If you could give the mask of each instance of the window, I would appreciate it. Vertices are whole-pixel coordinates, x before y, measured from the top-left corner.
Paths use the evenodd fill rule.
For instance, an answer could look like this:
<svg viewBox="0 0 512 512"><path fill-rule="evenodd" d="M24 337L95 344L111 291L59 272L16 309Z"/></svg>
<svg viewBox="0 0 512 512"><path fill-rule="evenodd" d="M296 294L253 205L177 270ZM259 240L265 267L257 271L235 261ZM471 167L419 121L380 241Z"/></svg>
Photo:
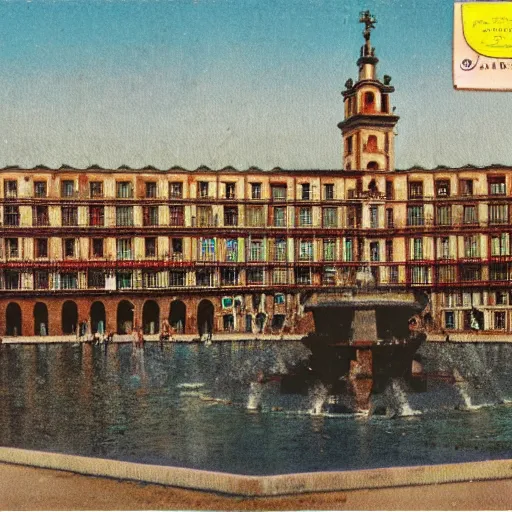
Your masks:
<svg viewBox="0 0 512 512"><path fill-rule="evenodd" d="M4 206L4 224L7 226L19 226L20 217L19 214L19 207L17 206Z"/></svg>
<svg viewBox="0 0 512 512"><path fill-rule="evenodd" d="M309 183L304 183L303 185L302 183L301 194L301 199L304 200L309 200L312 198L311 195L311 188Z"/></svg>
<svg viewBox="0 0 512 512"><path fill-rule="evenodd" d="M387 113L389 113L389 98L388 94L383 94L381 95L382 107L382 112Z"/></svg>
<svg viewBox="0 0 512 512"><path fill-rule="evenodd" d="M225 267L221 269L221 286L231 286L239 284L238 281L238 270L233 267Z"/></svg>
<svg viewBox="0 0 512 512"><path fill-rule="evenodd" d="M299 246L299 258L297 258L301 261L313 261L314 257L313 256L313 242L310 240L301 240Z"/></svg>
<svg viewBox="0 0 512 512"><path fill-rule="evenodd" d="M353 240L349 238L348 237L345 241L344 245L345 251L344 249L345 255L345 261L350 261L348 262L354 261L353 246Z"/></svg>
<svg viewBox="0 0 512 512"><path fill-rule="evenodd" d="M261 183L251 183L251 195L252 199L261 199Z"/></svg>
<svg viewBox="0 0 512 512"><path fill-rule="evenodd" d="M378 162L374 161L370 161L367 165L367 170L377 170L379 169L379 165Z"/></svg>
<svg viewBox="0 0 512 512"><path fill-rule="evenodd" d="M353 136L350 136L346 138L346 153L347 155L351 155L353 152Z"/></svg>
<svg viewBox="0 0 512 512"><path fill-rule="evenodd" d="M236 197L236 191L235 193L236 188L236 184L234 183L225 183L225 198L228 199L235 199Z"/></svg>
<svg viewBox="0 0 512 512"><path fill-rule="evenodd" d="M399 270L398 266L390 266L389 269L389 283L392 284L398 284Z"/></svg>
<svg viewBox="0 0 512 512"><path fill-rule="evenodd" d="M283 268L274 268L272 274L272 284L288 284L288 280L287 269Z"/></svg>
<svg viewBox="0 0 512 512"><path fill-rule="evenodd" d="M224 225L227 226L237 226L238 224L238 207L234 206L228 207L224 206Z"/></svg>
<svg viewBox="0 0 512 512"><path fill-rule="evenodd" d="M508 303L508 293L505 291L496 291L496 305L507 305Z"/></svg>
<svg viewBox="0 0 512 512"><path fill-rule="evenodd" d="M379 242L371 242L370 245L370 261L375 262L381 261L380 260L380 251Z"/></svg>
<svg viewBox="0 0 512 512"><path fill-rule="evenodd" d="M509 278L509 272L508 265L503 263L491 263L489 267L490 273L490 279L493 281L507 281Z"/></svg>
<svg viewBox="0 0 512 512"><path fill-rule="evenodd" d="M102 206L90 206L89 209L89 226L96 226L96 227L100 226L104 226L104 207Z"/></svg>
<svg viewBox="0 0 512 512"><path fill-rule="evenodd" d="M326 261L335 261L336 259L336 240L332 239L324 239L323 242L323 260Z"/></svg>
<svg viewBox="0 0 512 512"><path fill-rule="evenodd" d="M264 227L264 222L263 207L261 206L246 206L246 226L251 227Z"/></svg>
<svg viewBox="0 0 512 512"><path fill-rule="evenodd" d="M459 187L460 195L465 196L473 196L473 180L467 179L461 179L459 182Z"/></svg>
<svg viewBox="0 0 512 512"><path fill-rule="evenodd" d="M8 238L5 240L6 250L6 254L8 259L14 258L18 258L19 256L19 247L18 238Z"/></svg>
<svg viewBox="0 0 512 512"><path fill-rule="evenodd" d="M440 239L440 244L439 257L442 259L450 259L450 242L448 237L444 237Z"/></svg>
<svg viewBox="0 0 512 512"><path fill-rule="evenodd" d="M133 198L133 187L132 182L128 181L121 181L116 183L116 197L119 198Z"/></svg>
<svg viewBox="0 0 512 512"><path fill-rule="evenodd" d="M155 182L145 182L145 197L148 198L157 198L157 183Z"/></svg>
<svg viewBox="0 0 512 512"><path fill-rule="evenodd" d="M287 189L286 185L277 184L273 184L272 186L271 184L271 196L272 200L277 201L282 201L286 200L287 196Z"/></svg>
<svg viewBox="0 0 512 512"><path fill-rule="evenodd" d="M419 260L423 259L423 239L421 238L414 238L413 241L413 253L412 255L414 260Z"/></svg>
<svg viewBox="0 0 512 512"><path fill-rule="evenodd" d="M393 182L388 180L387 182L386 180L386 199L389 200L393 200L394 198Z"/></svg>
<svg viewBox="0 0 512 512"><path fill-rule="evenodd" d="M423 206L408 206L407 209L407 226L423 226L424 224Z"/></svg>
<svg viewBox="0 0 512 512"><path fill-rule="evenodd" d="M456 328L455 321L455 315L453 311L445 311L444 320L446 330L447 329L454 329Z"/></svg>
<svg viewBox="0 0 512 512"><path fill-rule="evenodd" d="M183 257L183 239L181 238L173 238L172 237L170 246L171 250L171 256L174 261L182 261Z"/></svg>
<svg viewBox="0 0 512 512"><path fill-rule="evenodd" d="M436 215L437 225L442 225L446 226L451 225L451 206L438 206L436 210Z"/></svg>
<svg viewBox="0 0 512 512"><path fill-rule="evenodd" d="M105 272L102 270L88 270L88 288L105 289Z"/></svg>
<svg viewBox="0 0 512 512"><path fill-rule="evenodd" d="M471 265L461 265L461 280L468 282L481 281L481 270L479 266Z"/></svg>
<svg viewBox="0 0 512 512"><path fill-rule="evenodd" d="M312 208L310 207L301 207L299 211L299 226L311 226L312 224Z"/></svg>
<svg viewBox="0 0 512 512"><path fill-rule="evenodd" d="M237 262L238 260L238 243L237 239L227 239L225 243L226 243L226 261L231 262Z"/></svg>
<svg viewBox="0 0 512 512"><path fill-rule="evenodd" d="M216 248L215 239L211 238L199 239L200 246L200 250L199 261L216 261Z"/></svg>
<svg viewBox="0 0 512 512"><path fill-rule="evenodd" d="M252 268L247 270L247 283L250 284L264 284L264 273L263 269L259 268Z"/></svg>
<svg viewBox="0 0 512 512"><path fill-rule="evenodd" d="M505 177L493 177L488 179L489 195L506 195L506 184Z"/></svg>
<svg viewBox="0 0 512 512"><path fill-rule="evenodd" d="M121 271L116 273L116 284L118 289L127 289L132 288L132 272Z"/></svg>
<svg viewBox="0 0 512 512"><path fill-rule="evenodd" d="M394 222L393 209L391 208L387 208L386 211L386 227L389 228L393 228L394 226Z"/></svg>
<svg viewBox="0 0 512 512"><path fill-rule="evenodd" d="M34 184L34 197L37 198L45 198L47 195L47 182L45 181L35 181Z"/></svg>
<svg viewBox="0 0 512 512"><path fill-rule="evenodd" d="M363 112L370 113L375 112L375 97L373 92L365 92L363 98L364 103Z"/></svg>
<svg viewBox="0 0 512 512"><path fill-rule="evenodd" d="M73 238L68 238L63 240L63 249L64 257L67 258L73 258L77 255L75 254L76 240Z"/></svg>
<svg viewBox="0 0 512 512"><path fill-rule="evenodd" d="M77 273L62 273L60 276L61 289L77 289L78 287L77 285L78 281L77 277Z"/></svg>
<svg viewBox="0 0 512 512"><path fill-rule="evenodd" d="M464 236L464 256L467 258L471 258L478 257L479 252L478 249L478 238L475 234L470 236Z"/></svg>
<svg viewBox="0 0 512 512"><path fill-rule="evenodd" d="M271 252L273 261L287 261L287 244L286 239L282 238L277 238L274 243L271 243Z"/></svg>
<svg viewBox="0 0 512 512"><path fill-rule="evenodd" d="M286 208L284 207L274 207L273 210L273 223L274 227L285 227L286 225Z"/></svg>
<svg viewBox="0 0 512 512"><path fill-rule="evenodd" d="M142 274L143 280L143 287L146 288L155 288L159 287L159 284L158 273L154 271L143 271L143 276Z"/></svg>
<svg viewBox="0 0 512 512"><path fill-rule="evenodd" d="M336 269L333 267L324 267L322 275L322 284L327 285L335 285L336 283Z"/></svg>
<svg viewBox="0 0 512 512"><path fill-rule="evenodd" d="M506 314L503 310L498 312L494 312L494 328L498 330L505 330L506 326Z"/></svg>
<svg viewBox="0 0 512 512"><path fill-rule="evenodd" d="M374 135L369 135L367 141L364 151L371 153L378 152L377 137Z"/></svg>
<svg viewBox="0 0 512 512"><path fill-rule="evenodd" d="M312 282L311 269L308 267L299 267L295 269L295 276L296 284L305 285L310 285Z"/></svg>
<svg viewBox="0 0 512 512"><path fill-rule="evenodd" d="M121 227L128 227L133 226L133 206L116 206L116 226Z"/></svg>
<svg viewBox="0 0 512 512"><path fill-rule="evenodd" d="M323 227L329 228L333 228L337 227L337 208L333 207L326 207L328 208L323 208L322 212L323 216Z"/></svg>
<svg viewBox="0 0 512 512"><path fill-rule="evenodd" d="M103 196L103 182L102 182L94 181L96 182L91 182L89 183L90 193L90 197L93 198L102 198Z"/></svg>
<svg viewBox="0 0 512 512"><path fill-rule="evenodd" d="M20 287L20 273L16 271L5 271L4 273L5 285L5 289L19 289Z"/></svg>
<svg viewBox="0 0 512 512"><path fill-rule="evenodd" d="M264 248L262 240L249 240L249 261L264 261Z"/></svg>
<svg viewBox="0 0 512 512"><path fill-rule="evenodd" d="M62 226L78 226L78 207L61 207Z"/></svg>
<svg viewBox="0 0 512 512"><path fill-rule="evenodd" d="M117 255L118 260L132 260L132 239L128 238L124 239L117 239L116 243Z"/></svg>
<svg viewBox="0 0 512 512"><path fill-rule="evenodd" d="M333 200L334 198L334 184L324 184L324 199L327 200Z"/></svg>
<svg viewBox="0 0 512 512"><path fill-rule="evenodd" d="M429 282L428 267L420 266L412 266L411 269L411 280L412 284L428 284Z"/></svg>
<svg viewBox="0 0 512 512"><path fill-rule="evenodd" d="M34 288L37 289L48 289L49 287L49 275L47 271L38 271L34 272Z"/></svg>
<svg viewBox="0 0 512 512"><path fill-rule="evenodd" d="M208 269L203 269L196 272L196 285L199 286L214 286L214 272Z"/></svg>
<svg viewBox="0 0 512 512"><path fill-rule="evenodd" d="M49 226L49 219L48 206L43 206L39 205L34 207L33 208L33 226Z"/></svg>
<svg viewBox="0 0 512 512"><path fill-rule="evenodd" d="M476 206L474 205L465 205L463 208L463 223L466 224L473 224L478 222L478 218Z"/></svg>
<svg viewBox="0 0 512 512"><path fill-rule="evenodd" d="M183 271L179 271L171 270L173 271L169 271L169 285L172 286L184 286L185 284L185 272Z"/></svg>
<svg viewBox="0 0 512 512"><path fill-rule="evenodd" d="M213 211L211 206L197 206L197 227L211 227L215 225Z"/></svg>
<svg viewBox="0 0 512 512"><path fill-rule="evenodd" d="M75 186L74 181L70 180L63 180L61 183L61 197L65 197L67 198L74 197L75 195Z"/></svg>
<svg viewBox="0 0 512 512"><path fill-rule="evenodd" d="M347 227L357 228L361 226L361 222L362 212L361 208L356 206L348 206L347 209Z"/></svg>
<svg viewBox="0 0 512 512"><path fill-rule="evenodd" d="M489 204L489 224L504 224L508 223L508 204Z"/></svg>
<svg viewBox="0 0 512 512"><path fill-rule="evenodd" d="M159 210L158 206L143 206L143 226L159 226Z"/></svg>
<svg viewBox="0 0 512 512"><path fill-rule="evenodd" d="M169 197L172 198L182 198L183 196L183 186L182 182L169 182Z"/></svg>
<svg viewBox="0 0 512 512"><path fill-rule="evenodd" d="M391 240L386 240L385 245L385 255L386 261L390 262L393 261L393 241Z"/></svg>
<svg viewBox="0 0 512 512"><path fill-rule="evenodd" d="M423 183L421 182L409 182L409 199L412 199L423 198Z"/></svg>
<svg viewBox="0 0 512 512"><path fill-rule="evenodd" d="M35 258L47 258L48 256L48 239L46 238L36 238L34 242L35 256Z"/></svg>
<svg viewBox="0 0 512 512"><path fill-rule="evenodd" d="M180 205L171 205L169 208L169 222L170 226L184 226L184 207Z"/></svg>
<svg viewBox="0 0 512 512"><path fill-rule="evenodd" d="M379 227L378 208L377 206L371 206L369 207L370 219L370 226L373 230Z"/></svg>
<svg viewBox="0 0 512 512"><path fill-rule="evenodd" d="M102 258L104 254L104 240L101 238L96 238L92 239L92 257L97 258Z"/></svg>
<svg viewBox="0 0 512 512"><path fill-rule="evenodd" d="M156 247L156 238L154 237L149 237L145 238L145 257L147 258L151 258L156 257L157 252Z"/></svg>
<svg viewBox="0 0 512 512"><path fill-rule="evenodd" d="M199 183L198 181L198 197L203 198L207 198L209 195L209 183L204 181L200 181Z"/></svg>
<svg viewBox="0 0 512 512"><path fill-rule="evenodd" d="M436 197L446 197L450 196L450 184L449 180L437 180L435 183L435 187Z"/></svg>
<svg viewBox="0 0 512 512"><path fill-rule="evenodd" d="M491 256L499 256L508 255L507 234L503 233L491 236Z"/></svg>
<svg viewBox="0 0 512 512"><path fill-rule="evenodd" d="M452 283L456 282L456 270L455 266L451 265L443 265L438 268L437 274L437 278L440 283Z"/></svg>

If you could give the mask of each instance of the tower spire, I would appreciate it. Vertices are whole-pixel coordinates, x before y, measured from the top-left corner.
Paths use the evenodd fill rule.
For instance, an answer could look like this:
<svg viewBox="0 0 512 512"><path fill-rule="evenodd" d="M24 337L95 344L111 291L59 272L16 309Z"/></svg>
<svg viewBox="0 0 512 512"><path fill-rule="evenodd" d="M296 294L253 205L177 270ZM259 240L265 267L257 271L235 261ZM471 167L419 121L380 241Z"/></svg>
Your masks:
<svg viewBox="0 0 512 512"><path fill-rule="evenodd" d="M359 80L368 79L374 80L376 77L376 67L378 60L375 54L375 48L371 46L371 32L375 27L377 20L375 16L371 14L369 10L361 11L359 22L364 23L365 27L363 34L365 40L365 44L361 48L359 60L357 62L359 69Z"/></svg>

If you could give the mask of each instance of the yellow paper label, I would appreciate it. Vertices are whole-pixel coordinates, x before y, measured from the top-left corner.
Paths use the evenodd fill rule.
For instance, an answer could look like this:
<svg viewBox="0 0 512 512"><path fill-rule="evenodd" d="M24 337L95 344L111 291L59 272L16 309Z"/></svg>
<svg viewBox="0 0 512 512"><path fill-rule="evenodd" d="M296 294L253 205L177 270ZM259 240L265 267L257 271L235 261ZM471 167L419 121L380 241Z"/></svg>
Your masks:
<svg viewBox="0 0 512 512"><path fill-rule="evenodd" d="M475 3L466 3L462 5L462 17L464 38L469 46L476 52L484 56L494 58L512 58L512 2L477 2Z"/></svg>

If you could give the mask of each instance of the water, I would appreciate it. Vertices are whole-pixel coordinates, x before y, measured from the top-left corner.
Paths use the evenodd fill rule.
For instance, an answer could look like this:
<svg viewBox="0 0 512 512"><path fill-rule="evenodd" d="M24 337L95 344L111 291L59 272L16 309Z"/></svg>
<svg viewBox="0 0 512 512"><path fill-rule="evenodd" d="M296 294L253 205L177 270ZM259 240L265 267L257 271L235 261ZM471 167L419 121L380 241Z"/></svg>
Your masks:
<svg viewBox="0 0 512 512"><path fill-rule="evenodd" d="M112 345L107 348L84 345L0 345L0 441L1 445L116 459L248 474L267 474L327 470L340 470L469 461L512 457L512 407L506 404L512 397L512 372L506 362L511 360L512 346L503 344L451 345L427 345L420 349L425 370L438 376L459 375L457 382L440 379L429 381L427 392L415 393L402 381L390 383L389 389L373 398L376 404L393 411L393 415L368 417L333 413L330 406L337 401L321 383L314 383L300 395L281 393L279 375L290 372L308 358L308 351L299 343L247 342L243 343L185 344L168 345L162 350L155 344L133 352L130 345ZM460 395L461 383L467 398Z"/></svg>

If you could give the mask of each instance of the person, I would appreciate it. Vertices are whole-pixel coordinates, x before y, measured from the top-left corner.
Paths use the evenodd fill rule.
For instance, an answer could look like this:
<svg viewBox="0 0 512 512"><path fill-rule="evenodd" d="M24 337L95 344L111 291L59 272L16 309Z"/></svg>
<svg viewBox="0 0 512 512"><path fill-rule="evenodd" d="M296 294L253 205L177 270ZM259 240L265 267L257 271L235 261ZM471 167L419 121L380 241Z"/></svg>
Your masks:
<svg viewBox="0 0 512 512"><path fill-rule="evenodd" d="M144 340L142 328L139 328L137 335L137 344L138 348L143 348L144 346Z"/></svg>

